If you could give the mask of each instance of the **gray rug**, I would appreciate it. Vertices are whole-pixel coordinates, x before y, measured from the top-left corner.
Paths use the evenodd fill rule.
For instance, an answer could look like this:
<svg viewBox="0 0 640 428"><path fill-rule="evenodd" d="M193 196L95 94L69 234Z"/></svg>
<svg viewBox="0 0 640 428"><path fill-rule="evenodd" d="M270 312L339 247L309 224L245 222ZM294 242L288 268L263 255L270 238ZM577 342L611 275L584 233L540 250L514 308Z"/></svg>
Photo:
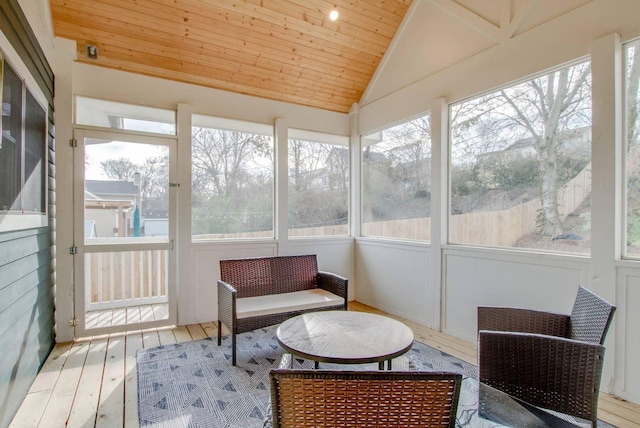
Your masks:
<svg viewBox="0 0 640 428"><path fill-rule="evenodd" d="M211 427L240 428L261 427L266 412L269 399L269 370L278 367L283 351L278 344L275 335L277 325L238 335L237 367L230 365L231 355L230 336L224 336L222 346L218 347L215 338L168 345L139 350L137 354L138 396L140 427ZM409 353L415 354L427 368L440 371L454 371L473 377L477 376L476 367L416 341ZM404 356L393 361L393 369L408 369L408 358ZM294 367L313 368L313 362L295 358ZM377 369L377 364L357 366L357 369ZM347 366L321 364L321 368L343 368Z"/></svg>
<svg viewBox="0 0 640 428"><path fill-rule="evenodd" d="M138 399L140 427L169 428L196 427L219 428L243 428L262 427L269 400L269 370L278 367L283 350L278 346L275 334L277 325L238 335L237 367L231 366L230 336L224 336L222 346L217 346L216 338L174 344L139 350L137 354ZM423 370L448 371L460 373L469 378L477 378L476 367L452 356L414 340L413 348L406 354L393 361L393 370L409 370L409 355L421 362ZM478 416L478 383L472 379L463 381L458 411L457 427L494 427L499 425ZM321 364L319 368L364 369L377 370L377 364L349 366ZM294 358L294 368L313 368L313 362ZM600 423L601 427L612 427L605 423Z"/></svg>

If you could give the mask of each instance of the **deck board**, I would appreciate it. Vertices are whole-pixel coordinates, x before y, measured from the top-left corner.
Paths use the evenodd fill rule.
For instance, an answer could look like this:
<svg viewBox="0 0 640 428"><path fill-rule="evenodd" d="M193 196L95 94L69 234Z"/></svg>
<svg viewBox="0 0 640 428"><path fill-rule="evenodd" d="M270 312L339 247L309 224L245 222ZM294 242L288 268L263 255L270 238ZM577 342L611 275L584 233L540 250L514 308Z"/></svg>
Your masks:
<svg viewBox="0 0 640 428"><path fill-rule="evenodd" d="M96 427L111 427L122 426L124 422L124 395L125 389L124 385L125 381L125 347L126 335L121 333L119 334L113 334L109 336L101 388L99 402L95 424Z"/></svg>
<svg viewBox="0 0 640 428"><path fill-rule="evenodd" d="M158 334L160 342L161 345L165 345L174 343L178 343L172 329L168 329L164 328L165 329L160 329L158 330Z"/></svg>
<svg viewBox="0 0 640 428"><path fill-rule="evenodd" d="M108 338L104 337L89 342L89 349L79 382L75 398L71 410L69 418L68 426L79 427L93 427L95 424L95 420L97 412L100 388L101 388L108 342Z"/></svg>
<svg viewBox="0 0 640 428"><path fill-rule="evenodd" d="M125 386L124 409L124 427L139 427L138 415L137 394L138 394L137 385L136 358L136 352L143 347L143 335L139 330L134 332L128 332L126 336L125 353Z"/></svg>
<svg viewBox="0 0 640 428"><path fill-rule="evenodd" d="M60 375L54 387L50 398L44 410L38 426L47 427L60 427L64 426L69 416L77 391L82 372L90 346L90 342L78 342L73 345L62 367Z"/></svg>
<svg viewBox="0 0 640 428"><path fill-rule="evenodd" d="M150 329L148 330L144 330L142 333L143 344L144 348L156 347L160 345L160 342L157 329Z"/></svg>
<svg viewBox="0 0 640 428"><path fill-rule="evenodd" d="M63 427L68 420L68 426L78 427L91 426L124 426L128 428L138 427L137 390L135 355L138 349L217 336L217 325L212 322L193 325L161 328L99 336L76 342L56 345L35 381L10 426L15 427ZM436 348L474 364L476 360L476 349L475 345L392 315L385 314L406 323L414 332L416 339ZM601 394L599 413L600 418L621 428L640 428L640 406L606 394ZM385 313L356 302L349 302L350 310Z"/></svg>
<svg viewBox="0 0 640 428"><path fill-rule="evenodd" d="M208 337L204 329L201 325L197 324L193 325L191 325L187 326L189 332L194 341L195 340L205 339Z"/></svg>
<svg viewBox="0 0 640 428"><path fill-rule="evenodd" d="M97 310L87 312L85 319L86 329L91 329L118 326L123 326L128 324L153 321L164 320L168 318L168 303L151 304L110 309Z"/></svg>

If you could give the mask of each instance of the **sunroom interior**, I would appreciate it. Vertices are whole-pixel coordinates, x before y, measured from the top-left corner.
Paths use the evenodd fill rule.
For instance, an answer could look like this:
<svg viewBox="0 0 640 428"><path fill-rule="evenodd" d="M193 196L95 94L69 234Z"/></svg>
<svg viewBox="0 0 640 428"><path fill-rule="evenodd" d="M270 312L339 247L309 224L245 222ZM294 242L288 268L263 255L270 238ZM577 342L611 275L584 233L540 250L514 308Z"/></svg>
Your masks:
<svg viewBox="0 0 640 428"><path fill-rule="evenodd" d="M0 188L0 349L0 426L9 426L54 345L93 336L218 321L216 285L220 259L278 255L317 254L319 268L349 278L349 302L366 306L475 346L478 305L522 307L569 314L579 284L593 291L618 307L607 340L601 391L630 404L640 403L640 293L639 164L635 152L640 140L640 10L636 0L490 0L442 0L327 2L185 2L182 33L174 45L155 49L166 57L153 57L151 42L140 35L138 48L118 45L100 23L111 22L101 15L122 8L124 15L138 16L123 2L66 2L54 0L2 0L0 46L3 62L3 145L0 149ZM366 37L346 24L357 13L380 23L380 36L333 57L320 55L319 62L337 61L304 76L304 63L315 59L301 54L296 68L259 53L239 34L247 49L230 46L220 55L253 56L253 67L229 56L226 75L207 60L190 64L191 74L179 68L180 43L204 30L196 25L209 19L203 9L216 6L230 20L261 21L300 35L291 37L309 47L317 33L304 34L303 22L322 29L342 46ZM6 142L15 136L13 111L24 111L24 150L13 153ZM334 7L341 12L336 25L321 18ZM632 416L611 421L619 426L640 427ZM168 15L169 2L160 2L156 16ZM338 49L323 40L321 52ZM29 137L43 144L28 148ZM374 67L363 67L370 54ZM134 29L127 39L136 42Z"/></svg>

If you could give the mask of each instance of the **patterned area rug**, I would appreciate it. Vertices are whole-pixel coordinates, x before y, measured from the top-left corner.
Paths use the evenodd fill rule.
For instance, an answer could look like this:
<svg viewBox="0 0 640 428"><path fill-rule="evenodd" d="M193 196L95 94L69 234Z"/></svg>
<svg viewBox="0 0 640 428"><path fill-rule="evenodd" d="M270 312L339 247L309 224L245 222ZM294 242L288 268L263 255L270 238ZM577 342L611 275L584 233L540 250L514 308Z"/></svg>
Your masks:
<svg viewBox="0 0 640 428"><path fill-rule="evenodd" d="M262 427L269 401L269 370L278 367L283 352L276 340L277 325L238 335L238 358L236 367L231 366L230 336L224 336L222 346L217 346L216 338L174 344L139 350L137 356L138 393L139 418L141 427L167 428L243 428ZM409 370L409 359L420 360L420 370L449 371L461 373L468 379L463 380L458 411L457 427L493 428L501 425L486 419L501 420L478 412L478 388L476 367L452 356L414 340L413 348L406 354L393 360L392 369L397 370ZM377 370L377 364L347 366L321 363L320 369ZM565 415L558 415L570 423L555 423L551 426L590 426ZM294 359L294 368L313 368L313 361ZM599 420L599 427L613 427ZM538 410L544 420L545 412Z"/></svg>
<svg viewBox="0 0 640 428"><path fill-rule="evenodd" d="M269 399L269 370L278 367L283 351L278 344L275 336L277 325L238 335L237 367L230 365L231 355L230 336L224 336L222 346L218 347L215 338L168 345L138 350L137 357L138 393L140 427L210 427L239 428L262 427ZM455 371L471 377L477 377L476 367L415 340L409 353L393 361L392 368L398 370L408 370L408 354L414 354L427 368L439 371ZM377 364L352 366L321 364L321 368L377 369ZM313 368L313 361L295 359L294 368Z"/></svg>

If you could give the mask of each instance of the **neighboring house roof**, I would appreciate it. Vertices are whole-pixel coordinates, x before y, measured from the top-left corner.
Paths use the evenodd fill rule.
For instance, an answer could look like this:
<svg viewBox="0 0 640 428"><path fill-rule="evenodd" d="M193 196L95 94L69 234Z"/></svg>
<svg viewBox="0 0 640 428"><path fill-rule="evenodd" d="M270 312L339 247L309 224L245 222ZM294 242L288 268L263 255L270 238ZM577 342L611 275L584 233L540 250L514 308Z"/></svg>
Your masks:
<svg viewBox="0 0 640 428"><path fill-rule="evenodd" d="M137 195L139 192L138 187L133 182L123 181L95 180L85 180L85 190L95 196L100 195Z"/></svg>
<svg viewBox="0 0 640 428"><path fill-rule="evenodd" d="M85 189L85 200L99 200L102 198L100 198L94 194L90 192Z"/></svg>
<svg viewBox="0 0 640 428"><path fill-rule="evenodd" d="M503 153L515 152L530 149L535 152L534 144L535 146L535 138L531 137L527 137L516 141L504 149L487 152L478 155L478 157L488 157ZM578 143L580 138L588 137L591 131L591 126L584 126L586 127L575 128L562 131L560 137L564 142L565 144Z"/></svg>

